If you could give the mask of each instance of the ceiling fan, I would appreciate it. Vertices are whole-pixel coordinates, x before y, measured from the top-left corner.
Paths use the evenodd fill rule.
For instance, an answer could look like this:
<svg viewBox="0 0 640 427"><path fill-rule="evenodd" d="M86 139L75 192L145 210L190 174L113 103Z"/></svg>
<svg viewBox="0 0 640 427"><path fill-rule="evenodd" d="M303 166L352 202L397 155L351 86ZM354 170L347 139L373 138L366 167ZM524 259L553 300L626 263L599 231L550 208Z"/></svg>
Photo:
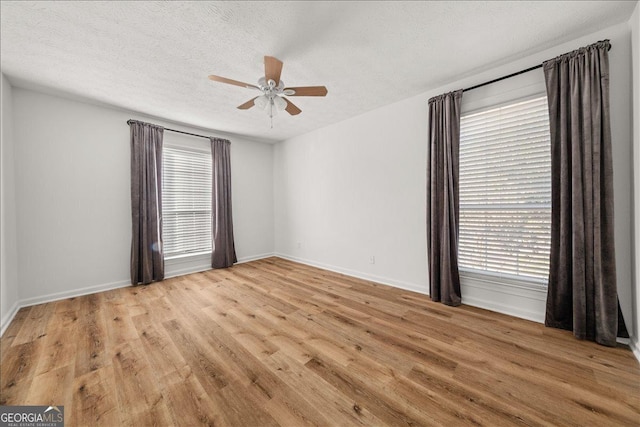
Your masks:
<svg viewBox="0 0 640 427"><path fill-rule="evenodd" d="M284 82L280 79L283 63L275 57L265 56L264 59L265 75L259 79L257 85L250 84L214 75L209 75L209 79L215 81L234 85L260 91L263 93L237 107L239 109L245 110L253 107L254 105L266 110L271 119L279 111L285 110L291 115L297 115L302 111L284 96L325 96L328 92L325 86L285 87Z"/></svg>

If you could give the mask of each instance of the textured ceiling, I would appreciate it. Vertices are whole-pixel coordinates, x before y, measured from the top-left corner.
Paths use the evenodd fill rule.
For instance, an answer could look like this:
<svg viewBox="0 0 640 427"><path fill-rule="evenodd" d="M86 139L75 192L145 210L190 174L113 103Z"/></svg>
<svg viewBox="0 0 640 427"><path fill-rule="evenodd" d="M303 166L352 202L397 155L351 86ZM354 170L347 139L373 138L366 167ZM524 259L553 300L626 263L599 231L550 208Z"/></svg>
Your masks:
<svg viewBox="0 0 640 427"><path fill-rule="evenodd" d="M406 98L498 64L513 60L628 19L636 2L616 1L465 2L461 1L418 2L163 2L123 1L51 2L1 1L0 68L13 84L62 92L181 123L272 141L286 139ZM268 115L256 108L243 112L235 107L256 95L248 89L211 82L206 76L215 74L254 84L263 73L262 56L273 55L284 62L282 78L288 86L326 85L329 91L326 98L291 98L304 111L299 116L277 115L271 130Z"/></svg>

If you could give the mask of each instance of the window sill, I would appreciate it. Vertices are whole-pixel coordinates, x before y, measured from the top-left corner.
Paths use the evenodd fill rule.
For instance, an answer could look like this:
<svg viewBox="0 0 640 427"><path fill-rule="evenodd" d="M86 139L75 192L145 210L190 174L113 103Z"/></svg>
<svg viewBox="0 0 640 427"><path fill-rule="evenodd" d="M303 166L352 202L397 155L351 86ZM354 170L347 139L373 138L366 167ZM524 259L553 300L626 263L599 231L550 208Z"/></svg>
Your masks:
<svg viewBox="0 0 640 427"><path fill-rule="evenodd" d="M164 258L165 262L175 262L177 263L186 261L190 261L207 257L210 257L212 253L211 251L207 252L199 252L195 253L183 254L168 256Z"/></svg>

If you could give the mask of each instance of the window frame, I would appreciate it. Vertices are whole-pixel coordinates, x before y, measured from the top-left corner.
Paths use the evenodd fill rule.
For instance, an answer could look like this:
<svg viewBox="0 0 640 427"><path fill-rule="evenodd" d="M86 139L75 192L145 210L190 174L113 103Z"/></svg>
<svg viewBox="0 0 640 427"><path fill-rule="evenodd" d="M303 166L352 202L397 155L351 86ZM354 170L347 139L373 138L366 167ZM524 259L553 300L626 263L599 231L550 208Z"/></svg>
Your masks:
<svg viewBox="0 0 640 427"><path fill-rule="evenodd" d="M162 161L163 173L162 177L163 181L162 185L163 195L163 208L162 212L163 218L162 230L161 231L163 238L163 245L165 244L164 237L165 215L167 212L164 205L164 181L165 177L164 170L164 158L166 149L198 153L199 154L205 154L209 156L213 174L213 161L210 147L206 146L201 147L194 144L177 143L165 142L163 145L163 157ZM190 259L197 259L212 254L212 249L194 252L183 252L167 255L163 247L164 259L166 261L173 261L177 262L182 261L187 261ZM210 214L212 220L213 212L211 203L208 210ZM211 248L213 248L213 243L211 240ZM212 193L210 197L214 197ZM210 178L212 181L212 176Z"/></svg>
<svg viewBox="0 0 640 427"><path fill-rule="evenodd" d="M462 279L468 279L499 283L508 287L538 291L546 293L548 284L548 278L544 279L528 276L523 276L505 272L499 272L477 269L460 265L460 260L458 259L459 274ZM491 101L487 102L486 99L482 102L475 101L471 104L480 104L468 109L462 109L461 114L461 121L464 116L472 115L486 111L497 109L524 102L544 97L546 100L547 96L546 91L538 89L533 92L527 87L525 87L527 94L520 93L514 96L502 97L499 102ZM458 241L458 252L460 249L460 241ZM459 208L461 211L462 207L460 202ZM550 203L548 209L552 209ZM549 233L551 233L551 227L549 227ZM548 198L551 200L551 193Z"/></svg>

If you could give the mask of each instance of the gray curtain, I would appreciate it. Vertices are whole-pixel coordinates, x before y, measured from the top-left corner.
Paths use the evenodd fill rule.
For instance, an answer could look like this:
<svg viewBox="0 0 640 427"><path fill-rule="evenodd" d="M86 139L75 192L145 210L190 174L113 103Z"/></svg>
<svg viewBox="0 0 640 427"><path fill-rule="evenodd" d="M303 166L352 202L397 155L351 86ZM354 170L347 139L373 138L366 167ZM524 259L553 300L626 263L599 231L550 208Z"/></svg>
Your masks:
<svg viewBox="0 0 640 427"><path fill-rule="evenodd" d="M131 281L133 285L150 283L164 279L164 260L162 244L162 204L161 200L162 172L162 154L163 128L151 124L134 121L130 121L131 151L131 190L132 224L131 269Z"/></svg>
<svg viewBox="0 0 640 427"><path fill-rule="evenodd" d="M428 261L431 299L449 305L456 306L461 304L461 296L458 266L459 200L459 151L460 129L460 104L463 90L459 90L429 99L429 145L427 171L427 239Z"/></svg>
<svg viewBox="0 0 640 427"><path fill-rule="evenodd" d="M237 260L234 243L232 213L231 183L230 160L230 140L215 138L210 138L212 150L213 161L212 214L212 231L213 237L212 268L224 268L232 266Z"/></svg>
<svg viewBox="0 0 640 427"><path fill-rule="evenodd" d="M549 281L545 325L572 331L577 338L592 340L607 346L615 346L618 327L618 313L614 237L613 188L609 102L609 66L608 59L609 41L605 40L545 62L544 69L550 113L552 173L552 225Z"/></svg>

